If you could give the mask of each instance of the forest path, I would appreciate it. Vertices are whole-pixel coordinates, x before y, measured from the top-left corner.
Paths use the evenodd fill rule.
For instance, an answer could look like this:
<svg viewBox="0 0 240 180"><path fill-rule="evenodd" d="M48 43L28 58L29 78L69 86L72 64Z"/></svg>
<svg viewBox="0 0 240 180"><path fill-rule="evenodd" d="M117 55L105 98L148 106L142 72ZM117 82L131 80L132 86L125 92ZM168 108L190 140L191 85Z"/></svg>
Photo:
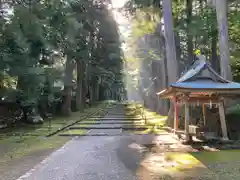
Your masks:
<svg viewBox="0 0 240 180"><path fill-rule="evenodd" d="M183 145L169 134L154 135L148 134L143 135L127 134L121 132L121 125L128 121L124 114L123 105L117 105L115 108L111 109L107 115L94 125L95 128L91 129L86 136L76 136L61 148L53 153L42 162L36 166L31 170L16 180L19 180L82 180L110 180L114 179L125 180L157 180L161 179L165 180L182 179L198 179L213 180L230 178L233 179L239 179L239 174L237 168L235 171L234 167L239 167L239 158L229 158L221 159L224 155L218 153L224 153L224 151L218 152L179 152ZM210 161L214 156L215 158Z"/></svg>

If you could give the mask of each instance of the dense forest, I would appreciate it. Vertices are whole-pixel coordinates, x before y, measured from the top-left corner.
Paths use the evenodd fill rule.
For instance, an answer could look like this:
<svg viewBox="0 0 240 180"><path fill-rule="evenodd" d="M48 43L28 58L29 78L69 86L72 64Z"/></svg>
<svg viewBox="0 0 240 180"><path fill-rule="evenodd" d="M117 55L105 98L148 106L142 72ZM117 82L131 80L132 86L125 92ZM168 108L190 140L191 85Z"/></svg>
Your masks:
<svg viewBox="0 0 240 180"><path fill-rule="evenodd" d="M61 1L57 0L38 1L30 0L10 1L1 1L0 8L1 9L0 18L1 27L0 32L0 45L1 49L0 58L0 68L1 124L6 125L11 125L18 120L30 123L40 123L48 116L57 114L70 115L72 111L82 110L85 105L85 99L90 97L90 102L112 99L120 100L124 93L123 85L121 76L122 62L123 62L117 26L110 11L108 9L109 1L100 1L78 0L74 1L68 0Z"/></svg>

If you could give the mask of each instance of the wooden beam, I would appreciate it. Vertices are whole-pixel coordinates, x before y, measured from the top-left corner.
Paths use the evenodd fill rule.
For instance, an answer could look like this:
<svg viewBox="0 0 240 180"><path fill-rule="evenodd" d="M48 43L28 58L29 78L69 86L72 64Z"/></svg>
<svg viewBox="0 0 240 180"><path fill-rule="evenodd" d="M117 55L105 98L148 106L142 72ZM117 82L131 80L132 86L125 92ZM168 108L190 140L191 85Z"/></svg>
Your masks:
<svg viewBox="0 0 240 180"><path fill-rule="evenodd" d="M177 99L186 100L201 100L199 99L206 100L210 100L208 99L215 100L219 100L219 96L213 95L207 95L197 94L193 94L189 93L188 95L177 96L176 94Z"/></svg>
<svg viewBox="0 0 240 180"><path fill-rule="evenodd" d="M179 111L177 103L176 97L173 98L174 108L174 132L178 130L179 116Z"/></svg>
<svg viewBox="0 0 240 180"><path fill-rule="evenodd" d="M174 89L176 93L177 92L187 93L196 92L206 92L210 94L215 94L215 93L223 95L237 95L237 94L239 95L240 94L240 90L236 88L237 89L226 89L228 88L224 89L197 89L181 88L176 88Z"/></svg>
<svg viewBox="0 0 240 180"><path fill-rule="evenodd" d="M186 140L189 141L189 123L190 119L189 106L188 102L185 102L185 130Z"/></svg>
<svg viewBox="0 0 240 180"><path fill-rule="evenodd" d="M221 125L223 140L229 140L227 130L226 122L225 118L225 114L223 102L222 100L219 104L219 112Z"/></svg>
<svg viewBox="0 0 240 180"><path fill-rule="evenodd" d="M188 103L193 104L199 103L200 104L209 104L211 100L212 105L213 104L215 104L219 103L219 100L204 99L199 99L197 100L191 99L187 101Z"/></svg>
<svg viewBox="0 0 240 180"><path fill-rule="evenodd" d="M202 110L203 114L204 126L206 125L206 109L205 104L202 104Z"/></svg>
<svg viewBox="0 0 240 180"><path fill-rule="evenodd" d="M220 98L217 98L213 97L215 98L207 97L201 97L197 98L197 97L192 98L190 97L191 98L186 98L178 99L178 101L183 102L181 103L188 102L190 104L197 104L195 103L204 104L209 104L211 100L212 105L213 104L218 104L220 100L218 99Z"/></svg>

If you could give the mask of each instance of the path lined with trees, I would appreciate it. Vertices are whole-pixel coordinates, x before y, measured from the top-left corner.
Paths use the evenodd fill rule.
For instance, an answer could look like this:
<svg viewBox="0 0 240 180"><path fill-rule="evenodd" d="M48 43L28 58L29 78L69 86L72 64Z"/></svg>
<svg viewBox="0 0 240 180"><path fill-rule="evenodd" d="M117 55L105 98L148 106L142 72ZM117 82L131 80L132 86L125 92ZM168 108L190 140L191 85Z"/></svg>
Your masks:
<svg viewBox="0 0 240 180"><path fill-rule="evenodd" d="M122 81L122 66L123 60L117 25L108 7L110 2L104 1L91 1L87 0L75 1L68 0L64 1L54 0L39 1L31 0L9 1L0 1L0 45L1 49L0 56L0 149L0 175L14 179L25 172L69 140L69 138L49 137L45 136L87 117L94 113L98 117L105 113L107 103L101 101L112 99L118 100L124 96L124 87ZM88 97L91 109L86 102ZM27 158L31 155L31 159Z"/></svg>
<svg viewBox="0 0 240 180"><path fill-rule="evenodd" d="M173 126L173 105L165 100L159 100L156 93L178 79L195 58L195 54L203 54L217 72L227 79L239 81L240 37L239 31L240 25L240 4L235 0L145 0L129 0L120 11L129 18L131 33L125 43L131 50L123 54L117 25L110 10L111 2L100 0L58 1L60 0L26 1L18 1L0 2L0 20L1 28L0 33L1 59L0 64L1 116L6 118L0 119L1 127L5 128L17 125L16 121L26 124L43 123L43 119L59 113L68 119L73 111L83 111L87 104L108 99L120 100L126 97L135 97L132 100L142 103L147 108L162 115L168 115L167 125ZM38 166L30 176L19 178L24 179L38 178L49 179L59 177L70 179L78 179L82 177L92 179L125 179L136 179L138 168L142 168L141 160L146 160L146 167L150 167L148 163L153 161L149 160L145 152L151 153L152 159L156 158L148 147L143 148L135 144L131 137L88 137L71 141L63 148L48 157L44 164ZM164 159L163 166L170 164L177 160L170 157L156 156L160 159ZM198 161L195 167L201 166L208 176L209 170ZM221 177L221 172L216 171L210 179ZM230 176L238 177L233 168L229 168ZM232 161L225 164L232 166L236 164L236 155ZM123 73L131 84L124 84ZM146 175L142 178L151 179L151 172ZM221 170L227 169L226 165L221 164ZM240 126L234 123L230 128ZM234 104L234 111L239 110ZM183 157L182 164L187 163ZM207 164L215 165L216 161ZM130 91L137 95L129 95ZM159 178L159 174L153 173L155 175ZM195 169L191 164L191 170ZM166 179L172 179L168 175Z"/></svg>

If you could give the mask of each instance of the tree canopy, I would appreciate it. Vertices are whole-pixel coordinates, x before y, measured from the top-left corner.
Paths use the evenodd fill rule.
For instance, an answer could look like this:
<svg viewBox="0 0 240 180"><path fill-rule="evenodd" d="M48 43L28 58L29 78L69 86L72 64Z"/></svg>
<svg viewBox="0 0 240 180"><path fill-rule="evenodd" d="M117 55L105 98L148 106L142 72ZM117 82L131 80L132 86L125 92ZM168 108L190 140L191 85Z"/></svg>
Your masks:
<svg viewBox="0 0 240 180"><path fill-rule="evenodd" d="M110 98L119 99L123 94L123 85L121 76L122 62L122 56L117 25L114 20L112 14L108 9L109 1L94 1L84 0L74 1L70 0L64 1L55 0L31 1L19 1L7 1L0 4L1 13L0 18L1 29L0 30L0 44L1 48L0 59L0 76L1 96L2 100L11 99L12 102L20 99L21 105L34 107L41 106L45 106L45 112L51 104L58 100L56 93L61 95L61 102L66 105L65 109L73 109L72 105L66 102L74 101L76 94L78 99L78 108L84 104L86 94L91 94L91 100L96 101ZM14 92L11 97L10 92Z"/></svg>

